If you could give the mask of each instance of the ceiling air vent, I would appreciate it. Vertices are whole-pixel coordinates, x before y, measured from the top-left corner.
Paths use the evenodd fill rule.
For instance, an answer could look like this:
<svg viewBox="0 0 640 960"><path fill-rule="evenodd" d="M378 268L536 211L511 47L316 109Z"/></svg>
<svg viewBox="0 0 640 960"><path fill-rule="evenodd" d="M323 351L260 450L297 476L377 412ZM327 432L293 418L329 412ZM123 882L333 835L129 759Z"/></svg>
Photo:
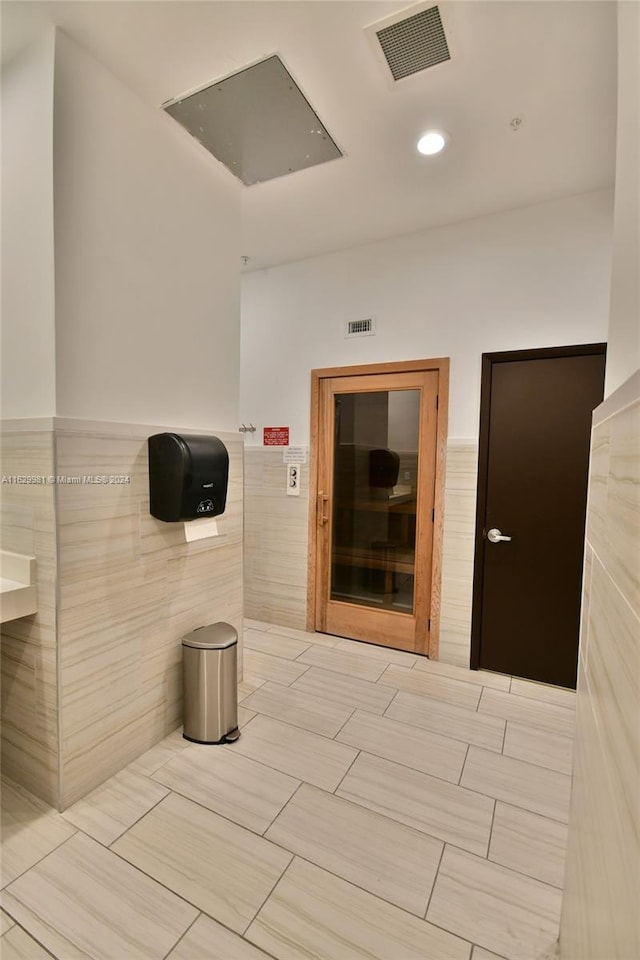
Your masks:
<svg viewBox="0 0 640 960"><path fill-rule="evenodd" d="M345 338L349 338L375 335L375 322L373 318L359 320L347 321L345 327Z"/></svg>
<svg viewBox="0 0 640 960"><path fill-rule="evenodd" d="M439 6L422 6L420 10L410 16L397 19L381 28L379 23L374 26L375 34L394 80L400 80L451 59L449 47L443 24Z"/></svg>

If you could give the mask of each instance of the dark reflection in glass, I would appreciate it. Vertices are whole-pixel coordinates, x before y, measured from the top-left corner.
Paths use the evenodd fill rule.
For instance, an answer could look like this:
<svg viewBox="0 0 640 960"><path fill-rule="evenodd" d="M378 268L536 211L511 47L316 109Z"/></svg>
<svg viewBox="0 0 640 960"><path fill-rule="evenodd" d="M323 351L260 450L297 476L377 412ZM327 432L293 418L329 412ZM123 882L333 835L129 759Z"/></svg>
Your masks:
<svg viewBox="0 0 640 960"><path fill-rule="evenodd" d="M343 394L335 395L335 443L332 524L331 599L412 613L414 606L414 586L420 390L398 390L397 391Z"/></svg>

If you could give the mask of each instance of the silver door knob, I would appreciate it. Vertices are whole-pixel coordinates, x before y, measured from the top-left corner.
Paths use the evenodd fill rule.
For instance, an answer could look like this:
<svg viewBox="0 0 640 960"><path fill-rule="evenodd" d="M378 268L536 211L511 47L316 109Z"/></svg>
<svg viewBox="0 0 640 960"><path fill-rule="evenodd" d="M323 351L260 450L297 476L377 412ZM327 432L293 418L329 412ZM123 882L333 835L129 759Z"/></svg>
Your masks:
<svg viewBox="0 0 640 960"><path fill-rule="evenodd" d="M502 535L501 531L497 528L493 528L488 531L487 535L487 539L492 543L497 543L501 541L511 541L511 536Z"/></svg>

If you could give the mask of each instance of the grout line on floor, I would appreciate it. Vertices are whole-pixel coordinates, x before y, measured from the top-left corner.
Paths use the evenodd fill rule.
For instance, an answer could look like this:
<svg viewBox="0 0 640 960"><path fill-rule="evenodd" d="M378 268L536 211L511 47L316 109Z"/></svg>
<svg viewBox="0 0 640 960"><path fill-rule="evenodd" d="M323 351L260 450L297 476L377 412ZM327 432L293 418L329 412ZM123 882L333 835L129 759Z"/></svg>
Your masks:
<svg viewBox="0 0 640 960"><path fill-rule="evenodd" d="M338 731L337 731L332 739L335 741L338 736L349 722L357 710L359 708L354 707L351 712ZM339 742L341 741L336 741Z"/></svg>
<svg viewBox="0 0 640 960"><path fill-rule="evenodd" d="M550 772L561 774L565 776L571 777L573 770L573 758L572 761L572 770L568 772L564 770L559 770L555 767L546 766L545 764L530 760L526 760L521 757L516 757L509 754L501 754L506 757L506 758L529 764L542 770L546 770ZM572 738L566 738L570 740ZM573 755L573 749L572 751L572 757Z"/></svg>
<svg viewBox="0 0 640 960"><path fill-rule="evenodd" d="M525 873L522 869L518 869L517 867L505 864L488 856L485 858L487 862L511 871L525 878L542 884L555 891L563 892L563 885L556 885L546 880L542 880L538 877Z"/></svg>
<svg viewBox="0 0 640 960"><path fill-rule="evenodd" d="M451 929L434 922L433 920L427 920L426 917L423 921L440 930L443 932L453 936L465 943L470 947L469 957L471 957L471 952L476 944L472 941Z"/></svg>
<svg viewBox="0 0 640 960"><path fill-rule="evenodd" d="M517 701L523 701L529 704L535 703L544 707L549 707L558 708L574 715L576 711L576 704L567 705L526 695L516 692L509 692L509 695Z"/></svg>
<svg viewBox="0 0 640 960"><path fill-rule="evenodd" d="M446 842L442 841L442 848L435 873L431 890L427 902L423 919L426 921L427 914L429 909L435 888L443 858L446 845Z"/></svg>
<svg viewBox="0 0 640 960"><path fill-rule="evenodd" d="M335 796L337 791L341 786L344 780L350 771L356 761L362 752L360 748L353 748L358 750L356 754L349 766L340 780L332 792Z"/></svg>
<svg viewBox="0 0 640 960"><path fill-rule="evenodd" d="M240 736L242 735L242 731L255 719L255 717L259 715L259 711L250 711L255 714L247 720L243 722L242 726L239 725L240 732ZM249 707L244 709L250 709Z"/></svg>
<svg viewBox="0 0 640 960"><path fill-rule="evenodd" d="M489 860L489 854L491 845L496 813L498 799L494 800L492 815L487 844L487 849L485 854L484 859Z"/></svg>
<svg viewBox="0 0 640 960"><path fill-rule="evenodd" d="M460 782L464 768L464 764L458 781L454 781L438 774L434 772L428 772L415 767L397 757L391 760L386 756L376 753L374 748L366 748L357 747L344 741L336 741L337 734L332 738L300 726L293 721L289 720L283 720L279 718L271 718L278 720L276 721L299 729L303 729L312 735L321 737L329 742L345 743L343 744L361 752L367 753L379 759L398 764L398 765L433 778L440 781L456 786L461 786ZM454 743L464 743L467 747L465 758L465 762L468 755L470 745L468 741L448 736L433 730L421 728L416 728L422 731L433 734L443 739L451 740ZM360 709L361 711L378 718L384 718L384 715L374 714L356 706L354 707L350 716L345 722L341 729L347 724L355 712ZM254 761L261 763L265 766L280 773L287 773L288 776L294 776L281 768L262 761ZM387 720L396 723L403 723L403 721L399 721L392 718L386 717ZM462 788L471 792L480 793L478 791L466 787ZM499 755L498 751L490 750L490 752L495 753ZM270 715L257 713L256 715L267 716ZM350 766L355 762L356 757ZM347 770L344 776L350 771ZM297 776L293 779L300 779Z"/></svg>
<svg viewBox="0 0 640 960"><path fill-rule="evenodd" d="M203 917L222 927L229 932L243 940L244 942L256 947L258 949L257 945L253 944L253 942L248 940L244 935L244 933L240 933L222 921L213 916L205 910L197 907L195 908L199 910L199 916L195 918L195 919L188 929L190 929L197 921L201 917ZM264 947L258 948L269 958L272 960L277 960L279 959ZM177 943L172 949L164 960L170 955L172 951L176 949ZM60 958L60 960L64 960L64 958Z"/></svg>
<svg viewBox="0 0 640 960"><path fill-rule="evenodd" d="M267 677L263 677L257 673L252 673L252 676L262 681L261 686L268 682L276 683L281 686L286 687L291 687L301 677L305 675L312 665L306 665L306 667L300 675L293 680L288 682ZM257 690L254 690L240 701L237 705L241 706L245 699L252 695ZM288 664L294 663L296 661L284 660L284 658L278 658ZM272 657L275 655L267 654L262 654L265 656Z"/></svg>
<svg viewBox="0 0 640 960"><path fill-rule="evenodd" d="M106 849L110 849L112 844L118 840L141 820L155 809L171 792L170 788L158 781L153 780L154 783L166 790L165 795L156 802L143 813L139 816L128 826L124 828L122 832L106 845L80 827L76 828L97 842Z"/></svg>
<svg viewBox="0 0 640 960"><path fill-rule="evenodd" d="M199 911L199 917L196 917L196 920L194 920L194 924L200 917L204 917L208 919L222 927L226 930L243 940L244 942L256 947L256 949L260 949L266 956L272 960L277 960L279 959L268 950L264 946L259 948L244 936L244 933L240 933L222 921L213 916L205 910L196 907ZM175 949L175 945L172 949L173 950ZM62 957L61 960L65 960ZM254 921L252 919L251 923ZM244 932L246 932L247 927Z"/></svg>
<svg viewBox="0 0 640 960"><path fill-rule="evenodd" d="M267 763L262 760L257 760L253 757L246 756L243 754L239 754L242 756L251 761L278 773L289 777L295 780L300 780L303 782L310 782L308 781L304 781L303 778L294 775L289 772L282 769L270 763ZM320 738L325 740L328 743L337 743L333 739L322 734L315 733L311 731L304 730L312 736L320 737ZM295 726L288 721L280 720L279 719L275 722L281 723L287 726L293 727L296 730L304 729L303 728ZM179 793L177 789L173 788L169 788L174 792ZM233 750L233 742L227 745ZM267 716L262 714L256 714L256 716ZM224 814L217 814L221 816L224 816ZM232 819L228 817L225 817L225 819ZM199 804L200 806L204 806L203 804ZM210 811L216 813L218 811ZM192 799L187 797L186 799ZM196 800L191 802L197 802ZM210 809L209 807L204 809ZM235 820L230 822L236 822ZM275 718L269 718L272 719L277 719Z"/></svg>
<svg viewBox="0 0 640 960"><path fill-rule="evenodd" d="M74 831L71 835L57 844L50 850L27 868L17 875L0 888L3 891L11 892L8 889L12 884L25 874L43 861L47 857L56 850L72 839L76 832L82 832L79 828L65 819L65 823ZM63 816L59 812L58 816Z"/></svg>
<svg viewBox="0 0 640 960"><path fill-rule="evenodd" d="M186 904L198 911L203 912L200 907L175 890L164 882L145 870L137 864L129 860L122 854L119 851L108 848L110 852L124 863L139 873L143 875ZM229 927L226 928L236 933L239 932ZM212 917L216 922L221 923L221 921ZM222 926L227 926L223 922Z"/></svg>
<svg viewBox="0 0 640 960"><path fill-rule="evenodd" d="M268 678L264 678L254 673L250 674L252 679L246 682L251 682L254 680L259 680L260 682L256 688L243 696L243 700L238 702L238 706L242 706L244 700L251 696L261 688L265 683L270 682L275 683L280 686L285 687L291 686L291 684L278 680L273 680Z"/></svg>
<svg viewBox="0 0 640 960"><path fill-rule="evenodd" d="M350 718L352 714L358 708L353 708L352 712L348 718L344 721L334 735L331 737L324 733L320 733L316 730L312 730L308 726L304 726L302 723L290 718L286 719L253 707L245 708L253 711L256 716L264 716L282 723L286 723L291 726L317 736L321 736L327 739L334 740L337 735ZM245 727L256 717L253 717L243 725ZM333 703L331 700L326 702Z"/></svg>
<svg viewBox="0 0 640 960"><path fill-rule="evenodd" d="M459 777L457 783L458 786L461 786L461 782L464 770L468 756L470 747L470 744L467 744L467 747L462 765L461 766Z"/></svg>
<svg viewBox="0 0 640 960"><path fill-rule="evenodd" d="M276 888L283 879L297 856L289 851L284 851L291 854L291 858L285 868L277 879L273 884L248 923L242 932L241 936L245 940L245 935L250 927L266 904L274 892ZM251 943L253 941L246 941ZM280 848L284 850L286 848Z"/></svg>
<svg viewBox="0 0 640 960"><path fill-rule="evenodd" d="M351 879L348 879L325 866L322 866L312 859L297 852L292 851L288 848L279 843L272 842L286 853L291 854L293 858L305 862L329 875L334 878L339 880L373 897L378 900L391 906L416 919L424 920L424 916L414 912L406 908L378 893L373 893L372 890ZM339 798L340 800L353 806L360 806L354 801L348 800L345 798ZM421 833L417 828L410 827L404 823L403 825L416 832ZM444 845L445 842L437 838L429 837L441 843ZM284 877L283 873L277 882L279 882ZM260 909L264 907L266 899L261 906ZM399 823L399 821L392 821L395 823ZM378 813L379 816L386 816ZM461 850L464 848L455 848ZM433 886L435 886L435 877L434 882ZM289 864L286 869L291 865Z"/></svg>
<svg viewBox="0 0 640 960"><path fill-rule="evenodd" d="M480 944L474 943L472 952L471 956L471 960L473 960L476 948L484 950L493 954L496 958L496 960L509 960L503 955L499 955L494 952L496 951L487 951L487 948Z"/></svg>
<svg viewBox="0 0 640 960"><path fill-rule="evenodd" d="M326 653L332 653L345 654L349 656L353 655L366 658L367 654L358 653L348 650L336 648L328 648L320 645L310 644L318 650L322 650ZM380 658L383 665L380 673L376 680L371 680L367 682L377 683L388 667L392 664ZM298 662L304 665L305 661L300 661L299 657L303 656L308 650L304 650L291 662ZM352 679L367 679L363 677L354 677L350 674L341 674ZM331 667L321 666L317 668L331 670ZM308 667L319 666L315 664L309 664ZM375 662L376 658L374 657L369 662ZM341 671L334 670L333 672L341 673Z"/></svg>
<svg viewBox="0 0 640 960"><path fill-rule="evenodd" d="M304 650L300 651L300 653L295 657L291 659L291 662L296 662L296 663L300 662L304 664L304 661L299 661L299 657L300 657L310 649L316 645L312 643L309 643ZM299 642L304 642L303 640Z"/></svg>
<svg viewBox="0 0 640 960"><path fill-rule="evenodd" d="M388 711L396 699L400 691L396 689L392 697L384 711L383 710L382 716L386 717ZM393 719L392 717L387 719ZM430 732L436 732L435 730Z"/></svg>
<svg viewBox="0 0 640 960"><path fill-rule="evenodd" d="M170 948L164 956L162 960L167 960L171 953L176 949L178 945L185 937L202 915L202 911L199 911L197 915L194 919L183 932L178 939Z"/></svg>
<svg viewBox="0 0 640 960"><path fill-rule="evenodd" d="M477 795L482 796L494 801L504 803L526 813L532 814L562 825L566 827L568 822L548 815L524 806L514 800L506 800L481 791L475 788L471 788L460 784L460 788L466 791Z"/></svg>
<svg viewBox="0 0 640 960"><path fill-rule="evenodd" d="M200 910L200 908L180 894L151 874L148 873L137 865L128 860L117 851L102 847L106 850L111 853L138 873L145 876L159 886L166 890L174 896L194 909ZM46 926L46 922L36 909L29 907L28 909ZM83 830L76 828L76 833L80 833L88 839L94 842L98 842ZM33 935L27 928L23 927L27 933L35 939L37 939ZM69 842L73 837L69 837L63 842L65 843ZM55 960L64 960L64 958L57 958L56 956ZM59 844L55 849L62 846L64 844ZM16 921L15 921L19 926L23 926ZM47 950L48 954L52 951ZM3 908L7 913L6 908ZM56 955L52 954L50 955L54 956ZM45 859L44 857L40 859ZM32 865L36 866L37 864Z"/></svg>
<svg viewBox="0 0 640 960"><path fill-rule="evenodd" d="M34 933L29 930L20 922L14 920L14 925L18 927L39 945L44 951L47 954L55 960L61 960L46 945L42 943ZM9 929L0 939L0 943L10 931ZM3 907L4 912L7 913L6 909Z"/></svg>
<svg viewBox="0 0 640 960"><path fill-rule="evenodd" d="M149 779L153 779L155 773L162 769L166 764L172 760L183 750L188 749L189 742L185 740L185 746L180 750L176 749L175 755L169 757L165 760L156 768L149 772L143 772L140 770L131 770L130 768L140 760L144 755L144 752L137 758L133 760L122 769L148 778ZM165 738L153 746L157 746L163 742ZM182 728L182 723L180 726L175 728L177 730ZM242 702L238 701L238 706L240 706ZM173 731L166 736L170 736ZM155 748L152 746L149 750Z"/></svg>
<svg viewBox="0 0 640 960"><path fill-rule="evenodd" d="M281 847L286 851L292 853L287 848L276 842L265 837L266 832L269 830L295 797L305 782L302 779L291 795L285 802L274 816L269 823L261 833L257 834L277 846Z"/></svg>
<svg viewBox="0 0 640 960"><path fill-rule="evenodd" d="M375 753L373 748L368 747L364 748L353 747L353 749L358 749L360 753L383 761L389 763L399 766L412 771L413 772L453 787L458 787L467 793L472 793L478 796L489 797L489 799L497 799L481 792L473 788L463 786L460 782L453 781L435 773L430 773L409 765L398 758L390 759L386 756L382 756ZM464 763L463 765L463 769L460 775L460 779L461 781L464 770ZM350 744L345 744L349 746L354 746ZM516 806L516 803L511 805ZM534 812L533 810L528 812ZM402 820L397 822L403 822ZM454 741L459 742L463 741ZM468 748L467 752L468 755Z"/></svg>
<svg viewBox="0 0 640 960"><path fill-rule="evenodd" d="M219 817L250 833L258 837L262 837L261 833L233 819L228 815L222 813L217 810L207 806L202 801L196 800L192 797L186 794L182 793L180 789L176 787L167 788L169 792L159 803L154 805L153 809L169 797L172 793L198 806L212 814ZM286 773L278 768L269 765L260 761L255 760L250 757L244 757L244 755L240 755L254 763L270 770L276 772L293 780L300 781L295 789L293 796L298 790L303 783L307 782L298 777ZM113 841L114 844L125 836L125 834L136 824L132 824L122 835ZM274 820L279 814L281 810L275 815ZM141 822L142 816L136 823ZM149 809L148 813L153 812ZM268 842L273 843L273 841Z"/></svg>
<svg viewBox="0 0 640 960"><path fill-rule="evenodd" d="M472 743L467 739L449 732L443 733L441 729L436 729L435 726L424 726L413 721L405 720L399 720L394 717L387 716L387 712L393 703L393 699L382 715L378 714L372 714L376 716L381 716L399 723L404 723L412 727L417 730L432 734L460 743L477 746L478 748L487 750L494 753L500 753L499 750L485 744ZM443 703L448 706L452 706L464 710L469 713L469 718L476 717L476 711L469 708L428 697L422 694L413 694L412 692L411 696L423 697L427 701L435 699L438 704ZM504 721L503 718L490 717L486 715L487 719ZM395 693L401 693L405 691L398 691ZM370 713L372 711L363 711Z"/></svg>

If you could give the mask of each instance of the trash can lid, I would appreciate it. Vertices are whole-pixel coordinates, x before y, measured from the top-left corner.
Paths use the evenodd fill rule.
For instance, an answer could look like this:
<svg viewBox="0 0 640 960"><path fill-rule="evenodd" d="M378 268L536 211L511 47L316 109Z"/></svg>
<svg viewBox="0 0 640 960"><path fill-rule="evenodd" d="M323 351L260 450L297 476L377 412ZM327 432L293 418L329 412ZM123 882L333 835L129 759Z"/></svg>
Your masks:
<svg viewBox="0 0 640 960"><path fill-rule="evenodd" d="M230 624L223 622L219 622L197 628L182 638L182 646L204 649L223 649L237 644L238 640L238 635L236 629Z"/></svg>

